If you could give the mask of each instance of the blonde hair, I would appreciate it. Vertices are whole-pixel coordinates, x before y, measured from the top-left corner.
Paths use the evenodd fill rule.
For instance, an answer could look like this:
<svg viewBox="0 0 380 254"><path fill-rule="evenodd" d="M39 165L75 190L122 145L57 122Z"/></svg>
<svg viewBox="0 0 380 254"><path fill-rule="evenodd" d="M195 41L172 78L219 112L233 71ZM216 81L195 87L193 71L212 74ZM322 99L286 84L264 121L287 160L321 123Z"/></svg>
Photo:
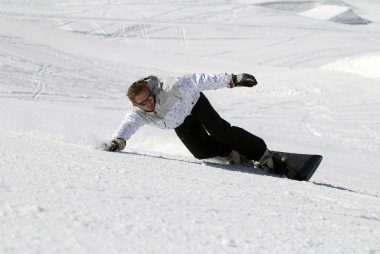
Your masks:
<svg viewBox="0 0 380 254"><path fill-rule="evenodd" d="M135 82L128 88L127 94L126 94L129 99L131 102L135 102L135 96L136 96L142 92L146 89L150 89L148 87L148 82L144 80L140 80Z"/></svg>

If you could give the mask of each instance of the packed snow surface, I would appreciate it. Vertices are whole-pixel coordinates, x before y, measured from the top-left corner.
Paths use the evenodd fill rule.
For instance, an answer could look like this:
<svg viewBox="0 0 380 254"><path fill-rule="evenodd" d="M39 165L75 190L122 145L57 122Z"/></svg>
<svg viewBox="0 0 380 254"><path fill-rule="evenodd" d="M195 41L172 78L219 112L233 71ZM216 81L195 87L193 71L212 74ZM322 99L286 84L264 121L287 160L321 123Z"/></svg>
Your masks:
<svg viewBox="0 0 380 254"><path fill-rule="evenodd" d="M244 0L177 1L165 0L147 1L121 0L95 1L0 0L0 254L37 253L291 253L380 253L380 61L380 2L369 0L248 1ZM239 166L228 166L213 160L197 161L184 147L173 132L143 126L127 144L127 149L120 153L110 153L94 149L98 143L109 139L131 106L124 94L128 85L137 79L153 74L161 77L184 74L192 72L248 72L255 75L259 83L257 87L207 91L206 95L220 114L233 124L242 127L263 138L270 149L292 152L321 154L325 158L310 182L294 181Z"/></svg>

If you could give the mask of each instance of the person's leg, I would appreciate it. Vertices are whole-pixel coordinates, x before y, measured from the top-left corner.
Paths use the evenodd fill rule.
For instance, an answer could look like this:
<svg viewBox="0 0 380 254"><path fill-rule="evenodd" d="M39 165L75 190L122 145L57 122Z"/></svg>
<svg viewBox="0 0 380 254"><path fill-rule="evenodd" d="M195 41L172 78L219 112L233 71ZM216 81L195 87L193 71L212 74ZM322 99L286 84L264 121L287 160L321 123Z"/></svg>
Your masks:
<svg viewBox="0 0 380 254"><path fill-rule="evenodd" d="M209 135L203 127L202 124L191 115L186 118L184 123L176 128L175 129L176 134L187 148L196 158L201 159L211 158L219 156L226 157L231 152L231 148L227 145L219 142Z"/></svg>
<svg viewBox="0 0 380 254"><path fill-rule="evenodd" d="M234 126L232 126L226 121L219 116L203 93L201 93L201 96L192 111L192 116L199 121L210 135L212 137L216 140L220 142L225 144L232 149L258 162L267 149L265 142L260 138L252 134L241 128Z"/></svg>

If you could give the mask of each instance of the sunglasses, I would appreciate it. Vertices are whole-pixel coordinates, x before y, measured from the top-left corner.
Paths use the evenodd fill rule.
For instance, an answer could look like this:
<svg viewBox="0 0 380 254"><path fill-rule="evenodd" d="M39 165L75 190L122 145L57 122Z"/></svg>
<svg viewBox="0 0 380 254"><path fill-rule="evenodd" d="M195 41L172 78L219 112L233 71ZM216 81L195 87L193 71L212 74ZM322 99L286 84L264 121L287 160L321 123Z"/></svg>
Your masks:
<svg viewBox="0 0 380 254"><path fill-rule="evenodd" d="M142 101L138 103L136 102L139 106L145 106L153 102L154 100L154 98L151 93L150 93L148 97Z"/></svg>

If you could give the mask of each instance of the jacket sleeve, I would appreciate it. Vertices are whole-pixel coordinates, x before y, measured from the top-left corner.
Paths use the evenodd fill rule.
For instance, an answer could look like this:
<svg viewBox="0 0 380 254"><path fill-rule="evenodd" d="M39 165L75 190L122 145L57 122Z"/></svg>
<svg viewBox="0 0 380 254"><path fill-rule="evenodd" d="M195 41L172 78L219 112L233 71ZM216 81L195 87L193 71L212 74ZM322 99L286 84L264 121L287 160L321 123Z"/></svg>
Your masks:
<svg viewBox="0 0 380 254"><path fill-rule="evenodd" d="M145 124L144 120L142 118L135 110L131 110L133 111L127 113L124 119L119 127L114 133L112 136L113 139L117 138L121 138L127 141L138 129L139 128Z"/></svg>
<svg viewBox="0 0 380 254"><path fill-rule="evenodd" d="M210 75L202 73L196 73L192 74L186 75L180 78L179 79L179 83L181 87L181 85L186 89L191 89L189 88L196 90L196 92L200 92L206 90L212 90L224 88L229 87L229 84L231 80L231 74L226 73L212 74Z"/></svg>

